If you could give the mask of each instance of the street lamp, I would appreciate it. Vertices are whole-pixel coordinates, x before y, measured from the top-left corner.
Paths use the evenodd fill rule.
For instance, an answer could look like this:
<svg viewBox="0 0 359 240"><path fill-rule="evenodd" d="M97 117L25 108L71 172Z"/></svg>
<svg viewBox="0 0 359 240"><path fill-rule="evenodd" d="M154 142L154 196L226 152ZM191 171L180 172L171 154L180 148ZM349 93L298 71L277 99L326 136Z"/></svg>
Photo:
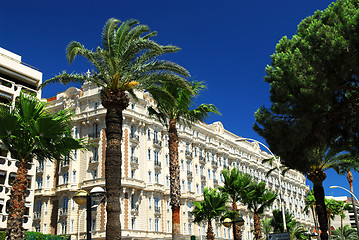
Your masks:
<svg viewBox="0 0 359 240"><path fill-rule="evenodd" d="M74 194L73 199L78 205L82 205L86 203L86 209L87 215L86 219L87 225L86 231L87 235L87 240L91 240L91 220L92 222L91 216L92 218L91 210L92 208L91 204L91 200L93 200L96 204L101 202L103 199L105 195L105 191L103 188L99 187L95 187L90 191L90 195L87 191L83 190L80 190ZM80 218L84 211L79 215L78 226L78 238L79 240L80 227L79 229L80 222ZM92 207L97 207L99 205L95 205Z"/></svg>
<svg viewBox="0 0 359 240"><path fill-rule="evenodd" d="M351 194L351 196L353 208L355 220L357 231L358 237L359 235L359 228L358 217L357 213L356 206L354 199L354 197L356 201L359 202L357 198L352 191L350 191L347 189L343 187L339 186L330 186L331 189L339 188L344 190Z"/></svg>
<svg viewBox="0 0 359 240"><path fill-rule="evenodd" d="M264 147L272 156L275 161L276 167L277 171L278 169L279 188L279 202L282 209L282 213L283 223L284 232L287 232L287 229L285 215L285 210L284 205L282 202L282 185L280 169L280 159L275 156L270 149L266 145L261 142L260 142L257 140L249 138L244 138L242 137L234 141L240 142L241 141L251 141L256 143Z"/></svg>
<svg viewBox="0 0 359 240"><path fill-rule="evenodd" d="M233 236L234 240L237 240L236 233L236 226L240 226L244 225L245 222L243 218L241 217L236 217L235 220L233 220L229 218L225 218L222 223L224 226L228 228L232 226L233 225L234 225L233 228Z"/></svg>

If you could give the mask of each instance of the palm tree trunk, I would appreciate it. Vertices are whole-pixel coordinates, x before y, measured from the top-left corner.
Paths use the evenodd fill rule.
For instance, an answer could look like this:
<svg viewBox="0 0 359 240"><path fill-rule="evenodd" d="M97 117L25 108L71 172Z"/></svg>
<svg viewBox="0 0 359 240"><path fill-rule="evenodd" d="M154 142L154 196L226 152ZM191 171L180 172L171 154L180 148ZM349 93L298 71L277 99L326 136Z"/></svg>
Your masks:
<svg viewBox="0 0 359 240"><path fill-rule="evenodd" d="M180 170L178 158L178 136L176 126L176 119L170 119L168 132L169 136L169 145L170 175L170 199L171 199L170 203L172 207L172 239L178 239L180 235L180 198L181 194L180 189Z"/></svg>
<svg viewBox="0 0 359 240"><path fill-rule="evenodd" d="M316 215L316 211L314 206L311 206L311 207L313 218L314 223L316 232L318 235L318 239L320 240L319 232L318 223Z"/></svg>
<svg viewBox="0 0 359 240"><path fill-rule="evenodd" d="M242 239L242 236L241 227L235 224L233 224L233 233L237 235L233 238L235 239L240 240ZM235 201L233 201L232 205L233 211L237 211L238 210L237 205Z"/></svg>
<svg viewBox="0 0 359 240"><path fill-rule="evenodd" d="M318 220L321 232L321 240L328 240L328 221L326 208L324 200L325 194L324 195L323 181L325 180L326 176L325 171L315 170L311 172L307 175L308 180L312 181L313 185L314 196L316 200L316 207L318 218Z"/></svg>
<svg viewBox="0 0 359 240"><path fill-rule="evenodd" d="M343 217L341 216L340 215L341 219L341 239L344 240L343 229Z"/></svg>
<svg viewBox="0 0 359 240"><path fill-rule="evenodd" d="M17 171L17 176L16 176L11 189L11 193L9 201L9 213L7 223L7 232L8 240L19 240L23 238L23 225L22 227L25 212L26 208L25 205L25 201L28 182L26 178L28 171L26 167L26 161L22 160L19 164Z"/></svg>
<svg viewBox="0 0 359 240"><path fill-rule="evenodd" d="M353 177L351 172L350 169L347 173L347 178L350 188L351 193L351 197L353 208L355 220L356 226L358 236L359 238L359 227L357 211L356 206L354 195L353 188Z"/></svg>
<svg viewBox="0 0 359 240"><path fill-rule="evenodd" d="M211 220L208 220L207 235L207 239L210 240L214 240L214 236L213 229L211 224Z"/></svg>
<svg viewBox="0 0 359 240"><path fill-rule="evenodd" d="M122 170L122 155L121 151L122 129L123 119L122 112L128 105L129 100L127 95L123 92L102 91L101 96L102 104L107 110L105 121L106 125L106 135L107 143L106 150L105 171L106 191L107 203L106 208L107 214L106 235L106 239L113 240L121 239L120 207L121 180Z"/></svg>
<svg viewBox="0 0 359 240"><path fill-rule="evenodd" d="M328 209L328 221L329 233L329 237L327 238L331 239L331 211L332 210Z"/></svg>
<svg viewBox="0 0 359 240"><path fill-rule="evenodd" d="M258 213L254 212L253 218L254 224L254 231L255 239L258 240L262 240L260 225L260 221Z"/></svg>

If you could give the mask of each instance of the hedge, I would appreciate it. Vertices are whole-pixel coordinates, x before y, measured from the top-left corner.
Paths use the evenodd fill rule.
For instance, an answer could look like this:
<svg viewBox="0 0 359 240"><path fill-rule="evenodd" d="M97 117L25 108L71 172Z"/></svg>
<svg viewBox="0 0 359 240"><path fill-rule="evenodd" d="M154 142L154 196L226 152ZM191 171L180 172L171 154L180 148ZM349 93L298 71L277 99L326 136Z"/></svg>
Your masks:
<svg viewBox="0 0 359 240"><path fill-rule="evenodd" d="M68 235L59 235L43 234L39 232L29 232L31 231L24 233L24 240L70 240L72 236ZM5 240L6 236L6 232L4 231L0 231L0 240Z"/></svg>

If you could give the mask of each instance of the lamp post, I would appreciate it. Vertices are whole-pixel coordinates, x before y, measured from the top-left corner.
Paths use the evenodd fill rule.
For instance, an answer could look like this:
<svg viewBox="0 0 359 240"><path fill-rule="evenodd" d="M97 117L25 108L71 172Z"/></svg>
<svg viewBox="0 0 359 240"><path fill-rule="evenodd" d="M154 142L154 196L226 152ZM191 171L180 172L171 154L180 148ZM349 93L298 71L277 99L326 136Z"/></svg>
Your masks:
<svg viewBox="0 0 359 240"><path fill-rule="evenodd" d="M234 240L237 240L236 233L236 227L234 226L240 226L244 225L245 222L243 218L241 217L236 217L235 220L233 220L229 218L225 218L222 223L224 226L228 228L232 226L233 225L234 225L233 228L233 236Z"/></svg>
<svg viewBox="0 0 359 240"><path fill-rule="evenodd" d="M87 226L86 230L87 240L91 240L91 224L92 220L91 218L92 216L91 211L92 207L91 204L92 200L96 203L100 203L104 197L105 195L105 191L103 188L99 187L94 187L88 194L88 192L84 190L80 190L74 194L73 198L75 202L79 205L82 205L86 203L86 214L87 212L86 220ZM78 238L79 240L80 227L79 229L80 222L80 218L84 211L80 214L79 218L78 227ZM95 208L99 205L94 205Z"/></svg>
<svg viewBox="0 0 359 240"><path fill-rule="evenodd" d="M280 169L280 158L277 158L267 146L261 142L260 142L257 140L249 138L244 138L242 137L236 140L237 142L244 141L251 141L256 143L264 147L272 156L275 161L276 167L277 171L278 169L279 188L279 199L280 207L282 208L282 212L283 224L284 232L287 232L287 229L285 215L285 210L284 205L282 202L282 183Z"/></svg>
<svg viewBox="0 0 359 240"><path fill-rule="evenodd" d="M352 191L350 191L347 189L343 187L339 186L330 186L331 189L339 188L344 190L351 194L352 203L353 207L354 214L356 227L357 229L357 233L359 237L359 226L358 217L357 213L356 206L354 199L354 197L356 201L359 202L357 198Z"/></svg>

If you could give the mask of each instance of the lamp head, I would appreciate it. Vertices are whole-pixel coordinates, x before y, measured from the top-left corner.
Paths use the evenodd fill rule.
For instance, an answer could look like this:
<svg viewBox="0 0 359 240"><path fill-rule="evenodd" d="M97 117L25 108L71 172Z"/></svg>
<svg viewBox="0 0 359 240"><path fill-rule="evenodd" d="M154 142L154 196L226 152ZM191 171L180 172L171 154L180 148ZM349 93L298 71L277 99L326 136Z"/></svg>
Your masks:
<svg viewBox="0 0 359 240"><path fill-rule="evenodd" d="M87 198L88 194L87 191L83 190L80 190L76 192L73 197L74 201L79 205L82 205L86 203L87 202Z"/></svg>
<svg viewBox="0 0 359 240"><path fill-rule="evenodd" d="M91 199L95 202L98 203L100 203L105 196L105 190L101 187L94 187L90 192Z"/></svg>
<svg viewBox="0 0 359 240"><path fill-rule="evenodd" d="M232 220L229 218L225 218L222 223L224 226L228 228L232 226Z"/></svg>

